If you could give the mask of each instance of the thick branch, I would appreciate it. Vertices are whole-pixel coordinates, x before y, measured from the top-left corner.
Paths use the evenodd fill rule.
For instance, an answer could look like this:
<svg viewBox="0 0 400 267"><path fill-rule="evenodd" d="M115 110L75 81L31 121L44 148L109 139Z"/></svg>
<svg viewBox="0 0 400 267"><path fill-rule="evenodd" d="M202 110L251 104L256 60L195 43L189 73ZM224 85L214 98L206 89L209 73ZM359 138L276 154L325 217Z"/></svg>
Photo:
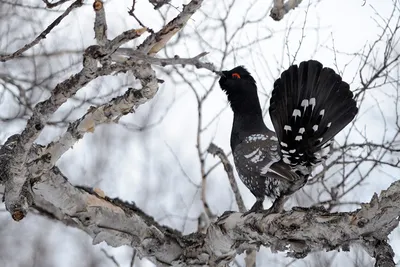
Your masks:
<svg viewBox="0 0 400 267"><path fill-rule="evenodd" d="M363 204L361 208L353 212L331 213L324 210L313 208L298 208L279 214L271 214L267 216L255 213L242 217L242 213L227 212L209 226L205 235L197 233L183 236L178 232L160 225L134 205L118 200L100 196L92 190L72 186L57 168L53 168L50 172L34 183L33 188L34 195L53 205L63 213L63 221L67 222L72 219L77 225L91 236L95 244L104 241L115 247L125 245L135 247L140 255L148 258L159 266L175 265L184 266L222 266L232 261L237 254L249 249L257 249L261 245L270 247L272 251L285 251L291 257L301 258L315 251L343 249L347 252L352 244L360 244L366 247L371 256L376 257L378 262L390 262L389 258L393 255L391 248L386 243L387 236L398 224L398 217L400 213L400 181L395 182L386 190L381 192L380 196L374 195L370 203Z"/></svg>
<svg viewBox="0 0 400 267"><path fill-rule="evenodd" d="M29 204L29 192L22 190L25 183L28 177L27 169L25 165L28 153L33 143L39 135L51 115L64 103L81 88L92 80L101 75L100 73L110 74L113 71L109 68L97 69L97 62L94 58L96 57L96 50L91 47L86 50L84 57L84 66L82 70L56 86L51 95L48 99L36 105L26 127L19 137L18 141L8 164L8 168L4 172L5 177L2 180L6 181L5 196L6 209L12 214L14 219L18 220L23 218L27 211Z"/></svg>
<svg viewBox="0 0 400 267"><path fill-rule="evenodd" d="M395 267L396 265L394 261L394 253L392 247L384 240L373 240L369 242L367 241L365 245L364 246L370 255L374 257L376 259L375 266L376 267Z"/></svg>
<svg viewBox="0 0 400 267"><path fill-rule="evenodd" d="M24 131L21 134L7 165L9 167L4 172L2 180L6 182L5 200L7 209L12 214L14 219L19 220L25 216L30 202L29 191L22 189L25 183L31 173L28 172L25 163L34 160L27 158L29 151L50 117L58 108L80 89L91 81L100 76L111 74L116 71L124 71L131 70L132 66L119 66L108 64L107 59L111 58L109 55L116 49L115 45L124 43L125 39L117 36L114 43L112 40L105 49L98 46L92 46L85 50L82 70L56 86L50 98L36 105ZM153 85L150 91L155 91L154 86L156 79L148 79L149 68L143 68L143 70L135 70L139 79L143 77L144 84L148 83ZM103 67L97 68L98 61L103 62ZM130 37L134 38L139 36L136 31ZM48 159L45 158L44 163L48 163Z"/></svg>
<svg viewBox="0 0 400 267"><path fill-rule="evenodd" d="M141 35L142 30L130 30L119 35L112 40L106 42L104 46L92 46L85 50L83 65L83 69L77 74L57 85L48 99L36 105L26 127L19 137L19 139L8 164L8 168L4 173L5 177L1 179L6 181L5 200L7 210L10 212L15 220L19 220L23 218L27 212L31 199L29 190L24 190L24 185L29 189L26 182L29 175L33 175L27 171L26 163L35 160L27 158L29 151L50 117L56 110L80 89L97 77L111 74L117 70L124 71L132 70L132 66L117 66L111 64L111 55L123 44ZM155 76L153 72L154 79L148 79L149 77L144 74L150 69L146 67L144 71L135 70L139 77L143 74L147 83L152 84L156 84ZM43 163L49 165L49 163L54 164L55 160L50 160L46 157ZM39 165L40 174L49 169ZM101 69L97 67L99 61L102 65ZM58 159L62 155L57 155L54 159ZM158 89L151 88L152 93Z"/></svg>

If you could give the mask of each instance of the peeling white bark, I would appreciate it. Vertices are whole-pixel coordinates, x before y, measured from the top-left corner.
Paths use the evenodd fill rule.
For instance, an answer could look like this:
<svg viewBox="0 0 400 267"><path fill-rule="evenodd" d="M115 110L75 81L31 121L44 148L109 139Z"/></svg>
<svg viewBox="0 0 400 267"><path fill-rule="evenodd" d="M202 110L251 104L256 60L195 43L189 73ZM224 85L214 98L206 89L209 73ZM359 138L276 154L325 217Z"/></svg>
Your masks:
<svg viewBox="0 0 400 267"><path fill-rule="evenodd" d="M311 252L342 249L347 252L353 244L363 245L370 255L377 258L377 266L391 266L387 261L393 260L393 252L386 242L388 234L397 226L400 213L400 181L395 182L386 190L381 192L380 196L374 195L370 202L362 205L360 209L352 212L330 213L322 209L314 208L294 208L281 214L271 214L266 216L261 213L253 213L242 217L242 213L227 212L208 227L206 234L195 233L184 236L178 231L160 225L134 205L117 199L103 198L89 188L80 188L72 186L55 166L39 180L35 182L32 189L35 197L35 206L40 207L41 203L49 203L62 213L54 216L65 223L82 229L92 237L94 245L103 241L114 247L125 245L135 247L140 255L149 259L159 266L168 266L172 264L178 266L223 266L232 261L237 254L249 249L257 249L262 245L270 248L275 252L286 252L289 257L303 258Z"/></svg>

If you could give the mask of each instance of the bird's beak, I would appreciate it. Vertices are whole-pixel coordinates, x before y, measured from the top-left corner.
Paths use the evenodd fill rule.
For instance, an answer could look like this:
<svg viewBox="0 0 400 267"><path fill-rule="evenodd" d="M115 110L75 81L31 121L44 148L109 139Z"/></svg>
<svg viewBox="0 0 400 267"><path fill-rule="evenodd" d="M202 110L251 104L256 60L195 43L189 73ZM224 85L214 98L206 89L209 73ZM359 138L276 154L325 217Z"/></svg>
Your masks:
<svg viewBox="0 0 400 267"><path fill-rule="evenodd" d="M226 71L215 71L213 72L222 77L226 77Z"/></svg>

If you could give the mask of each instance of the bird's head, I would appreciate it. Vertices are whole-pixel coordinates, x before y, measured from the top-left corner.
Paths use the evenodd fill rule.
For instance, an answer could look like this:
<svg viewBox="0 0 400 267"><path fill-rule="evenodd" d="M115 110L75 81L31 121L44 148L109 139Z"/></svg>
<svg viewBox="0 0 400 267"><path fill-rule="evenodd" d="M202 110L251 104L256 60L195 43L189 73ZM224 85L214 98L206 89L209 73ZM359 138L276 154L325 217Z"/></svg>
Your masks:
<svg viewBox="0 0 400 267"><path fill-rule="evenodd" d="M243 66L239 66L227 71L223 71L219 82L221 89L229 96L230 94L245 93L252 88L256 88L256 83L254 79L248 71Z"/></svg>
<svg viewBox="0 0 400 267"><path fill-rule="evenodd" d="M221 71L221 77L219 83L221 88L226 94L231 107L234 112L245 113L260 113L261 115L261 110L257 93L257 88L256 83L254 79L248 71L242 66L238 66L228 71Z"/></svg>

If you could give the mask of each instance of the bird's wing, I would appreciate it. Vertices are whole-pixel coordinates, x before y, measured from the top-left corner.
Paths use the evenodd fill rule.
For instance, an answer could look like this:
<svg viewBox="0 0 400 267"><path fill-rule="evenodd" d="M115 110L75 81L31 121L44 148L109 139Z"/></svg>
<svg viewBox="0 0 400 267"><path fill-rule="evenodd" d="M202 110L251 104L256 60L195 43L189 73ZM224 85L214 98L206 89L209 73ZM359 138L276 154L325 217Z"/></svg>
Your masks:
<svg viewBox="0 0 400 267"><path fill-rule="evenodd" d="M257 174L261 176L266 176L282 180L293 181L297 176L292 172L290 167L281 161L281 157L278 148L278 140L274 135L258 134L254 134L247 137L234 149L233 154L236 168L239 174L246 176L246 174Z"/></svg>

